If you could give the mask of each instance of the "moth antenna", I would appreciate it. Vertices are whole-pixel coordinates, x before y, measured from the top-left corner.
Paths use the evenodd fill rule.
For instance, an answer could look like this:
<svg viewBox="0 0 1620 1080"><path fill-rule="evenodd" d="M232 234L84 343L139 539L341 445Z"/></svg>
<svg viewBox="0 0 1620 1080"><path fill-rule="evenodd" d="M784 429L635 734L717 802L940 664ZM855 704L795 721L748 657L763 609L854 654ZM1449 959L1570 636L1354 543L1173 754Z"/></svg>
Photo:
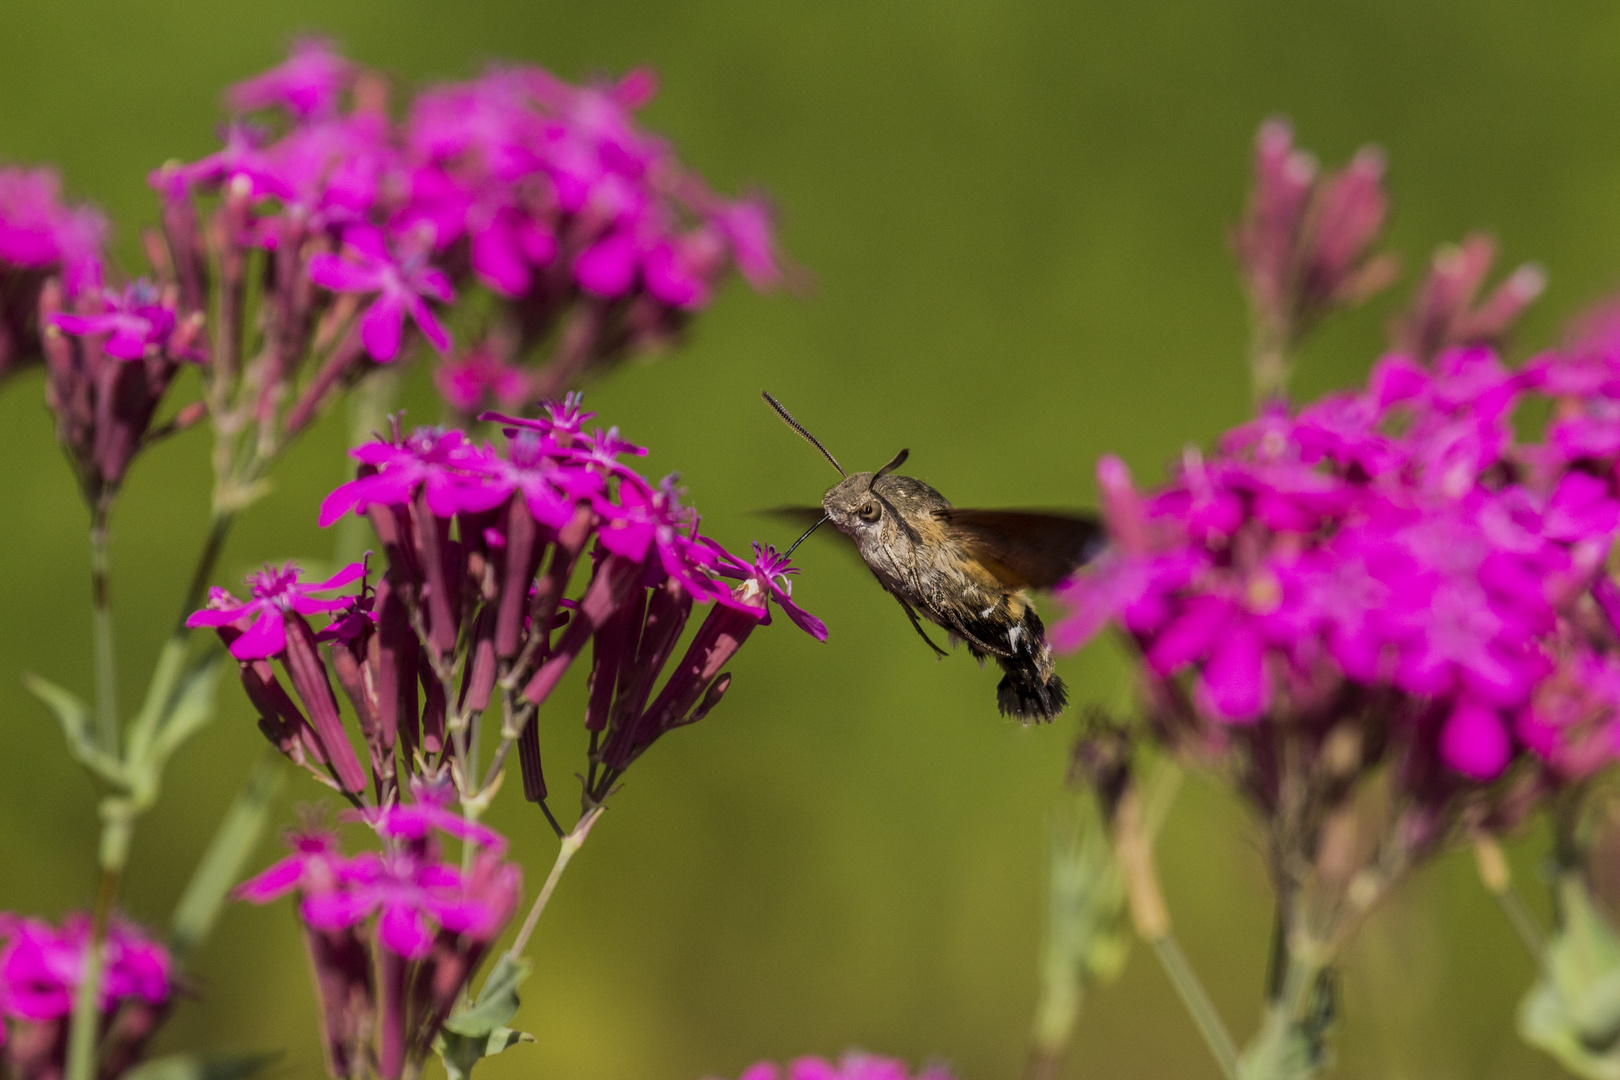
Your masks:
<svg viewBox="0 0 1620 1080"><path fill-rule="evenodd" d="M823 524L829 520L829 516L823 515L820 519L809 527L783 554L783 558L790 557L795 549L801 544Z"/></svg>
<svg viewBox="0 0 1620 1080"><path fill-rule="evenodd" d="M907 459L909 455L909 449L902 449L886 464L879 469L873 476L873 481L888 474L902 465Z"/></svg>
<svg viewBox="0 0 1620 1080"><path fill-rule="evenodd" d="M766 391L762 390L762 395L764 399L790 428L815 447L833 466L846 479L848 475L834 457L812 434L796 421L780 402Z"/></svg>

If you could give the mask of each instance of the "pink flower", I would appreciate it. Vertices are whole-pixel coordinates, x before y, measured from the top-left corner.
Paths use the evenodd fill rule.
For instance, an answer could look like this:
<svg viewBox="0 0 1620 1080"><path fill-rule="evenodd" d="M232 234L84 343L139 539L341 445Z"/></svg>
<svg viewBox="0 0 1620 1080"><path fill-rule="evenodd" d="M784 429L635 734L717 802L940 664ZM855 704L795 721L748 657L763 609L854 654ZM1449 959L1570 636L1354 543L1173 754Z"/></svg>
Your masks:
<svg viewBox="0 0 1620 1080"><path fill-rule="evenodd" d="M227 102L233 110L247 111L274 106L282 107L301 120L327 114L334 110L339 96L353 78L354 66L335 52L330 42L320 38L307 38L294 42L288 59L279 66L251 79L235 84L226 93Z"/></svg>
<svg viewBox="0 0 1620 1080"><path fill-rule="evenodd" d="M527 394L529 383L528 375L522 368L504 363L494 350L482 345L458 359L442 363L434 372L434 382L440 393L452 407L462 413L474 413L490 400L505 407L511 407L521 402Z"/></svg>
<svg viewBox="0 0 1620 1080"><path fill-rule="evenodd" d="M61 201L59 177L53 170L0 167L0 264L39 268L61 265L67 270L70 296L87 273L89 263L95 263L95 276L99 277L99 264L108 229L104 215L90 207L69 207Z"/></svg>
<svg viewBox="0 0 1620 1080"><path fill-rule="evenodd" d="M785 1071L773 1062L759 1062L744 1070L738 1080L914 1080L952 1080L952 1074L943 1065L930 1064L913 1074L902 1061L851 1050L837 1063L818 1057L801 1057L790 1062Z"/></svg>
<svg viewBox="0 0 1620 1080"><path fill-rule="evenodd" d="M450 350L450 334L424 300L424 296L447 304L455 298L447 276L426 262L428 252L420 241L400 240L391 252L380 231L368 226L354 226L345 233L343 255L319 254L311 258L307 269L311 281L334 292L377 293L360 320L360 334L369 354L380 362L390 362L398 355L405 317L407 313L423 335L441 354Z"/></svg>
<svg viewBox="0 0 1620 1080"><path fill-rule="evenodd" d="M723 207L710 218L725 237L738 268L751 286L761 290L774 287L781 282L782 272L778 255L776 251L771 207L764 199L755 197L734 202Z"/></svg>
<svg viewBox="0 0 1620 1080"><path fill-rule="evenodd" d="M241 627L246 623L245 632L230 645L230 652L237 660L268 659L286 650L285 612L291 611L306 615L341 611L350 604L349 598L318 599L311 594L339 589L365 576L365 563L352 563L324 582L304 583L299 581L299 567L289 561L279 569L269 566L247 578L253 597L245 603L220 588L211 589L209 606L191 615L185 624L190 627Z"/></svg>
<svg viewBox="0 0 1620 1080"><path fill-rule="evenodd" d="M624 483L619 487L617 504L601 496L594 501L601 520L597 536L604 549L638 564L655 556L658 566L697 599L709 599L729 590L718 589L709 575L719 560L713 549L697 540L695 512L680 506L673 477L666 477L657 489L649 489L642 483Z"/></svg>
<svg viewBox="0 0 1620 1080"><path fill-rule="evenodd" d="M267 903L296 889L307 891L325 891L335 888L344 859L338 850L336 833L322 829L312 829L307 831L289 831L284 838L292 853L236 888L232 893L236 898L257 904Z"/></svg>
<svg viewBox="0 0 1620 1080"><path fill-rule="evenodd" d="M122 360L139 360L160 353L167 348L175 327L176 317L172 300L164 299L154 285L142 279L135 282L122 291L104 290L102 294L105 310L98 314L55 314L51 321L66 333L78 335L107 335L102 347L107 354ZM200 359L199 354L187 348L177 359Z"/></svg>
<svg viewBox="0 0 1620 1080"><path fill-rule="evenodd" d="M446 519L462 511L491 509L505 500L511 488L502 488L489 474L490 451L468 441L463 432L420 427L400 443L373 441L351 451L351 456L375 471L339 486L322 502L317 523L325 529L351 511L363 513L372 505L398 505L410 501L418 490L423 490L429 512Z"/></svg>
<svg viewBox="0 0 1620 1080"><path fill-rule="evenodd" d="M72 1010L74 993L81 979L91 926L87 915L73 913L64 918L60 930L38 919L9 920L2 935L8 940L0 952L0 1016L41 1022L68 1016ZM165 1004L172 993L170 960L165 948L147 938L137 925L116 919L107 930L107 959L100 994L100 1011L110 1013L124 1000L138 999L153 1007Z"/></svg>
<svg viewBox="0 0 1620 1080"><path fill-rule="evenodd" d="M741 580L742 584L730 595L719 597L720 601L758 614L762 624L770 624L769 601L774 600L797 626L819 641L826 641L828 634L825 624L792 601L792 584L789 576L799 572L799 568L791 566L786 555L777 552L773 546L753 543L755 558L750 564L710 542L721 558L716 573L724 577Z"/></svg>
<svg viewBox="0 0 1620 1080"><path fill-rule="evenodd" d="M418 779L411 784L413 803L397 804L378 809L348 812L346 820L363 820L385 838L421 842L432 836L435 830L498 855L505 853L506 841L495 830L466 818L448 807L454 800L454 790L448 787L434 787Z"/></svg>
<svg viewBox="0 0 1620 1080"><path fill-rule="evenodd" d="M293 853L241 887L236 895L253 903L266 903L292 891L301 893L300 913L310 926L324 931L342 930L378 914L379 938L386 949L415 960L425 956L440 929L484 942L493 938L510 915L521 887L517 868L498 861L506 840L487 827L470 823L445 808L442 794L416 785L418 802L349 815L351 820L365 820L390 842L386 850L344 858L329 832L289 833ZM435 831L446 831L483 849L472 872L464 875L458 866L439 860Z"/></svg>

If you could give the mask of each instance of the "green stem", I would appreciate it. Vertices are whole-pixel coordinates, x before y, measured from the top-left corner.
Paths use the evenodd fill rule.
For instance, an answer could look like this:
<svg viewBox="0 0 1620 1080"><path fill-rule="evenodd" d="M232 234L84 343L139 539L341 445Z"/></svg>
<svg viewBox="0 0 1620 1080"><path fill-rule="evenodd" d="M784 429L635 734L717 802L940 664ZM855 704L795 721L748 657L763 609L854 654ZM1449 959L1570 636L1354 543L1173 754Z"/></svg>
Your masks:
<svg viewBox="0 0 1620 1080"><path fill-rule="evenodd" d="M215 510L210 519L207 536L183 598L176 625L171 636L183 638L187 635L186 620L198 608L235 519L235 510Z"/></svg>
<svg viewBox="0 0 1620 1080"><path fill-rule="evenodd" d="M1483 885L1494 897L1519 938L1539 966L1545 957L1546 943L1545 935L1514 883L1506 856L1495 838L1482 835L1474 839L1476 866Z"/></svg>
<svg viewBox="0 0 1620 1080"><path fill-rule="evenodd" d="M107 506L99 505L92 512L90 536L93 637L98 740L101 750L116 758L119 751L119 733L114 628L110 584L110 535Z"/></svg>
<svg viewBox="0 0 1620 1080"><path fill-rule="evenodd" d="M99 853L100 872L92 916L91 936L86 948L83 974L76 991L69 1033L66 1080L93 1080L97 1063L97 1036L100 1024L99 1000L104 971L104 948L112 912L116 902L133 835L134 817L131 807L121 799L106 799L102 805L103 822Z"/></svg>
<svg viewBox="0 0 1620 1080"><path fill-rule="evenodd" d="M1252 335L1249 357L1252 396L1257 409L1268 403L1285 398L1293 367L1289 348L1292 336L1288 327L1275 325L1272 321L1256 314Z"/></svg>
<svg viewBox="0 0 1620 1080"><path fill-rule="evenodd" d="M1546 935L1530 911L1521 893L1511 885L1507 890L1495 894L1498 902L1509 922L1531 957L1539 964L1543 961L1546 951Z"/></svg>
<svg viewBox="0 0 1620 1080"><path fill-rule="evenodd" d="M1288 943L1285 968L1280 992L1267 1008L1259 1031L1242 1055L1240 1069L1243 1080L1301 1080L1318 1074L1327 1064L1323 1041L1331 1015L1316 1017L1310 1016L1313 995L1326 964L1326 956L1318 943L1295 939Z"/></svg>
<svg viewBox="0 0 1620 1080"><path fill-rule="evenodd" d="M132 761L143 757L150 741L167 712L187 659L190 630L186 625L187 618L201 606L202 598L235 519L233 510L216 510L210 520L208 534L182 600L178 617L158 657L141 710L131 725L129 755Z"/></svg>
<svg viewBox="0 0 1620 1080"><path fill-rule="evenodd" d="M1205 989L1172 934L1167 933L1150 941L1154 951L1183 1004L1227 1080L1237 1080L1239 1067L1236 1046Z"/></svg>
<svg viewBox="0 0 1620 1080"><path fill-rule="evenodd" d="M603 807L597 806L586 813L569 833L562 837L558 853L548 876L508 952L508 956L514 961L520 959L552 894L571 859L584 843L592 827L603 811Z"/></svg>

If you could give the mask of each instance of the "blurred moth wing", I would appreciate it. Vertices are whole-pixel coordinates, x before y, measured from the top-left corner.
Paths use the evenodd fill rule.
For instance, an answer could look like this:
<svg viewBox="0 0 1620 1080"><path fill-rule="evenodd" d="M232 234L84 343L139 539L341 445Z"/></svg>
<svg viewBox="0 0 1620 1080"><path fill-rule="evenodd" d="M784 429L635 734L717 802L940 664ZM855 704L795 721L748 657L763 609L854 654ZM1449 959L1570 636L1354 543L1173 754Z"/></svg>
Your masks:
<svg viewBox="0 0 1620 1080"><path fill-rule="evenodd" d="M951 507L935 512L944 525L947 535L958 542L983 568L1009 589L1050 589L1100 554L1107 536L1099 520L1092 515L1017 509L974 509Z"/></svg>

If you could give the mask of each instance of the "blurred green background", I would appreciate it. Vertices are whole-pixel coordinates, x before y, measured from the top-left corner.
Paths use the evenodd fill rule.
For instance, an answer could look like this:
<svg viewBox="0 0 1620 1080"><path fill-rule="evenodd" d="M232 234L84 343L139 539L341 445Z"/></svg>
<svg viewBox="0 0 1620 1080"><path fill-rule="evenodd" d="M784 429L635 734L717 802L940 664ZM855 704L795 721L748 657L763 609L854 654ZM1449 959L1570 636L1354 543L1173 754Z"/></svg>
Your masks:
<svg viewBox="0 0 1620 1080"><path fill-rule="evenodd" d="M831 473L758 402L769 386L850 466L870 468L907 445L915 471L960 504L1084 504L1098 454L1118 451L1148 480L1174 453L1245 417L1245 316L1223 234L1241 206L1253 130L1268 113L1291 115L1303 144L1335 163L1369 140L1389 151L1394 243L1415 269L1435 244L1487 226L1510 261L1543 260L1553 287L1523 326L1522 348L1551 340L1562 320L1620 278L1620 9L1596 0L1315 3L1271 2L707 2L110 2L7 5L0 19L0 158L59 164L71 191L110 210L126 265L135 265L136 228L154 218L146 171L212 149L221 87L274 63L297 31L330 33L357 59L410 81L469 76L494 57L538 61L569 77L653 64L664 87L644 117L724 191L760 184L780 205L784 246L817 277L808 298L727 292L674 357L592 387L588 403L652 450L652 473L679 469L709 529L729 544L788 535L749 511L819 496ZM1074 719L1027 731L996 717L991 674L959 654L937 664L861 568L828 545L807 548L797 596L833 629L821 646L780 622L743 651L726 705L640 762L546 914L520 1024L540 1039L483 1068L485 1076L673 1080L735 1076L750 1060L865 1049L952 1062L963 1078L1013 1077L1023 1067L1043 906L1043 821L1058 792ZM88 786L15 676L25 670L88 686L86 519L52 439L36 373L0 394L6 532L0 543L0 907L48 914L88 900L95 826ZM1340 1076L1552 1078L1558 1070L1513 1035L1512 1014L1533 970L1463 858L1427 869L1384 910L1345 960ZM1270 911L1252 826L1226 796L1198 782L1182 795L1161 846L1167 890L1189 953L1240 1038L1255 1024ZM313 1007L290 905L229 911L164 1045L287 1047L284 1076L319 1074ZM194 554L206 508L206 439L194 432L140 462L118 518L115 554L123 694L133 703ZM127 909L160 922L260 743L234 686L224 719L186 750L138 838ZM1122 981L1089 1000L1069 1076L1213 1077L1216 1072L1152 959L1138 948ZM232 539L219 578L227 583L266 558L329 556L333 539L314 528L316 500L345 475L341 414L306 439ZM1361 377L1404 290L1332 325L1306 349L1299 389L1308 395ZM539 815L509 796L494 813L538 883L555 847ZM1118 659L1097 649L1063 664L1078 701L1119 695ZM546 719L551 761L574 752L578 673ZM1513 848L1522 878L1533 879L1543 843L1534 833ZM405 393L415 417L436 416L420 374Z"/></svg>

